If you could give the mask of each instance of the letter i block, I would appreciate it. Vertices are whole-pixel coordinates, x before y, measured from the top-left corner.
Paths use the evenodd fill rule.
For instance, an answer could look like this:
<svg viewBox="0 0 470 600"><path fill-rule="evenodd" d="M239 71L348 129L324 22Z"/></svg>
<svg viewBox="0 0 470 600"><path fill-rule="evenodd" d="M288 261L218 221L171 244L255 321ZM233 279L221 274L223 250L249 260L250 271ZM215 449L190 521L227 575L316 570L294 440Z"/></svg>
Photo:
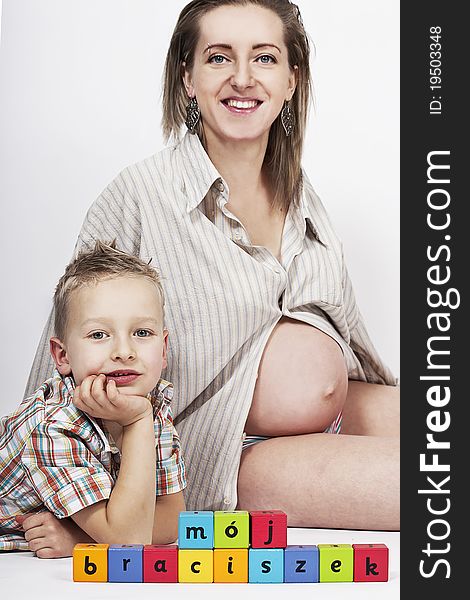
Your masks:
<svg viewBox="0 0 470 600"><path fill-rule="evenodd" d="M287 545L287 515L283 511L277 510L265 511L250 511L251 529L251 548L285 548Z"/></svg>
<svg viewBox="0 0 470 600"><path fill-rule="evenodd" d="M74 546L73 555L73 580L76 582L90 581L95 582L107 582L108 574L108 544L78 544Z"/></svg>
<svg viewBox="0 0 470 600"><path fill-rule="evenodd" d="M248 549L224 549L218 548L214 550L214 583L248 583Z"/></svg>
<svg viewBox="0 0 470 600"><path fill-rule="evenodd" d="M284 549L255 549L249 548L249 583L283 583L284 579Z"/></svg>
<svg viewBox="0 0 470 600"><path fill-rule="evenodd" d="M186 549L178 550L178 579L180 583L213 583L213 551L205 549L190 550Z"/></svg>
<svg viewBox="0 0 470 600"><path fill-rule="evenodd" d="M175 543L174 545L148 545L144 546L143 555L143 582L156 583L178 583L178 547Z"/></svg>
<svg viewBox="0 0 470 600"><path fill-rule="evenodd" d="M314 545L290 545L285 548L284 561L284 581L287 583L314 583L319 581L319 571L318 548Z"/></svg>
<svg viewBox="0 0 470 600"><path fill-rule="evenodd" d="M384 544L353 544L354 554L354 582L368 582L373 581L384 582L388 581L389 563L389 548Z"/></svg>
<svg viewBox="0 0 470 600"><path fill-rule="evenodd" d="M249 548L249 513L246 511L214 511L214 548Z"/></svg>
<svg viewBox="0 0 470 600"><path fill-rule="evenodd" d="M184 511L179 513L178 536L178 545L180 549L212 549L214 544L214 513L211 511Z"/></svg>
<svg viewBox="0 0 470 600"><path fill-rule="evenodd" d="M319 562L320 582L353 582L353 564L354 558L352 544L318 544L319 554Z"/></svg>
<svg viewBox="0 0 470 600"><path fill-rule="evenodd" d="M142 582L142 563L143 545L135 544L129 545L110 545L108 549L108 582Z"/></svg>

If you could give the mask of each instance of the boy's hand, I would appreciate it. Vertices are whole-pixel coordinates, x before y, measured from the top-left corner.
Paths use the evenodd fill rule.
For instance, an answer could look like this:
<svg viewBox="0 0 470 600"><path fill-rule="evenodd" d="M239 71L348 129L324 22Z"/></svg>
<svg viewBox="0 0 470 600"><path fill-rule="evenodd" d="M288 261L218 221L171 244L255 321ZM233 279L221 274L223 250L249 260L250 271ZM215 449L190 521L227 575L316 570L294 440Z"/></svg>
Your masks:
<svg viewBox="0 0 470 600"><path fill-rule="evenodd" d="M80 385L75 388L73 398L73 402L77 408L90 415L90 416L115 422L124 427L133 423L152 414L152 407L150 401L144 396L126 395L119 392L115 382L111 380L107 382L104 374L98 375L91 375L85 378Z"/></svg>

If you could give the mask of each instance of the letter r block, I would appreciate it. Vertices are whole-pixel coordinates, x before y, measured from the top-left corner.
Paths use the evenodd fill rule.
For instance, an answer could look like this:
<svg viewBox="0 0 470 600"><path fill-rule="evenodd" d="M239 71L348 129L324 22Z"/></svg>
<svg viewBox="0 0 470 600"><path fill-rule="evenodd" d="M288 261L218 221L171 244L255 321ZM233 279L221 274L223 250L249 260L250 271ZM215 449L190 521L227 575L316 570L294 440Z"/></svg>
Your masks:
<svg viewBox="0 0 470 600"><path fill-rule="evenodd" d="M354 556L354 582L368 582L373 581L384 582L388 581L389 563L389 552L388 547L384 544L353 544Z"/></svg>
<svg viewBox="0 0 470 600"><path fill-rule="evenodd" d="M142 583L142 563L143 545L136 544L124 545L113 545L108 546L108 582L133 582Z"/></svg>
<svg viewBox="0 0 470 600"><path fill-rule="evenodd" d="M263 511L250 511L251 531L251 548L285 548L287 545L287 516L285 512L278 510L267 510Z"/></svg>
<svg viewBox="0 0 470 600"><path fill-rule="evenodd" d="M143 581L151 583L178 583L178 546L174 544L172 545L148 545L144 546L143 555Z"/></svg>
<svg viewBox="0 0 470 600"><path fill-rule="evenodd" d="M353 582L353 564L354 558L353 549L351 544L318 544L319 554L319 562L320 582Z"/></svg>
<svg viewBox="0 0 470 600"><path fill-rule="evenodd" d="M178 545L180 549L212 549L214 542L214 513L211 511L184 511L179 513L178 536Z"/></svg>
<svg viewBox="0 0 470 600"><path fill-rule="evenodd" d="M87 581L98 582L107 582L108 578L108 544L78 544L74 546L73 555L73 580L77 582L83 582Z"/></svg>
<svg viewBox="0 0 470 600"><path fill-rule="evenodd" d="M249 548L249 513L246 511L214 511L214 548Z"/></svg>

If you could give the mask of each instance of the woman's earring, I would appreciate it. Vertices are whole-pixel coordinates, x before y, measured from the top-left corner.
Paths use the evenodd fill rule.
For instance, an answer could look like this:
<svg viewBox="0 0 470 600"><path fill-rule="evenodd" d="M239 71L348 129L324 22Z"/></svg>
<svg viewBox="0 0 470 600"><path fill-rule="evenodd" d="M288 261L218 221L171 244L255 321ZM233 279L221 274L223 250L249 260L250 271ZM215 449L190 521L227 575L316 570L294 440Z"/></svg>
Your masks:
<svg viewBox="0 0 470 600"><path fill-rule="evenodd" d="M289 101L286 101L283 108L281 112L281 122L287 137L291 135L293 131L294 127L294 113L290 106Z"/></svg>
<svg viewBox="0 0 470 600"><path fill-rule="evenodd" d="M185 123L190 133L195 133L195 128L200 118L200 110L197 101L196 96L190 98L190 100L186 107L186 118Z"/></svg>

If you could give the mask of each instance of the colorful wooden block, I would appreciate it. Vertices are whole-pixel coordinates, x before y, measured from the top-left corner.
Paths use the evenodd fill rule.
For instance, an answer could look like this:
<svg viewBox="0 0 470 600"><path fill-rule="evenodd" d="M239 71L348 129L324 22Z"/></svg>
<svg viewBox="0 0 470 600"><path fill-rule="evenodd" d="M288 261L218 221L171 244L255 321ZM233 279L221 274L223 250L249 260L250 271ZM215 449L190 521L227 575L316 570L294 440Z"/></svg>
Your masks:
<svg viewBox="0 0 470 600"><path fill-rule="evenodd" d="M320 582L353 582L353 561L354 563L353 549L351 544L318 544L319 556L319 564Z"/></svg>
<svg viewBox="0 0 470 600"><path fill-rule="evenodd" d="M185 511L179 513L178 532L178 544L180 549L192 549L201 548L212 549L214 544L214 513L211 511Z"/></svg>
<svg viewBox="0 0 470 600"><path fill-rule="evenodd" d="M283 583L284 579L284 549L257 549L249 548L249 583Z"/></svg>
<svg viewBox="0 0 470 600"><path fill-rule="evenodd" d="M248 549L228 549L216 548L214 551L214 583L248 583Z"/></svg>
<svg viewBox="0 0 470 600"><path fill-rule="evenodd" d="M250 526L249 513L246 511L214 511L214 548L249 548L249 532Z"/></svg>
<svg viewBox="0 0 470 600"><path fill-rule="evenodd" d="M78 544L74 546L73 555L73 580L77 582L91 581L94 582L106 582L108 579L108 544Z"/></svg>
<svg viewBox="0 0 470 600"><path fill-rule="evenodd" d="M354 582L369 582L373 581L384 582L388 581L389 567L389 548L384 544L353 544L354 556Z"/></svg>
<svg viewBox="0 0 470 600"><path fill-rule="evenodd" d="M250 539L252 548L285 548L287 545L287 515L282 511L278 510L250 511L251 529L251 535Z"/></svg>
<svg viewBox="0 0 470 600"><path fill-rule="evenodd" d="M174 583L178 582L178 546L176 545L145 545L143 551L143 581L147 583Z"/></svg>
<svg viewBox="0 0 470 600"><path fill-rule="evenodd" d="M110 545L108 549L108 582L143 582L142 558L143 552L143 545L132 544L130 545Z"/></svg>
<svg viewBox="0 0 470 600"><path fill-rule="evenodd" d="M213 583L213 551L206 549L196 549L194 550L184 549L178 551L178 581L181 583Z"/></svg>
<svg viewBox="0 0 470 600"><path fill-rule="evenodd" d="M284 582L289 583L314 583L319 581L319 557L317 545L290 545L285 548L284 559Z"/></svg>

